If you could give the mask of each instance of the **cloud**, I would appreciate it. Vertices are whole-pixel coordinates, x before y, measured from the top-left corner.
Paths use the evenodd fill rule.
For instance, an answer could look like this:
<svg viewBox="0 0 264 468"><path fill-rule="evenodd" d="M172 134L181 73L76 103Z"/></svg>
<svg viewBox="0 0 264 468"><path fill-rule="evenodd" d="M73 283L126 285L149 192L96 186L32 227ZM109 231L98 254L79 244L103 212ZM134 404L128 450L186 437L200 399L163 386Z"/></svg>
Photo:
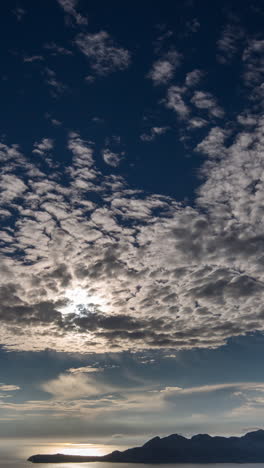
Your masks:
<svg viewBox="0 0 264 468"><path fill-rule="evenodd" d="M67 89L66 85L65 85L57 79L56 73L51 69L47 67L46 67L44 71L45 78L45 82L50 86L52 95L55 97L56 97L61 94Z"/></svg>
<svg viewBox="0 0 264 468"><path fill-rule="evenodd" d="M78 35L75 41L76 44L84 55L89 59L91 68L96 75L104 76L116 71L125 70L130 65L131 59L129 51L116 45L110 35L105 31L101 31L94 34L88 34L82 33Z"/></svg>
<svg viewBox="0 0 264 468"><path fill-rule="evenodd" d="M229 132L224 129L220 127L213 127L209 132L209 134L205 137L203 141L197 145L196 150L198 152L200 152L214 158L221 158L226 151L224 144L229 134Z"/></svg>
<svg viewBox="0 0 264 468"><path fill-rule="evenodd" d="M224 116L224 110L218 105L216 100L212 95L211 93L202 91L195 91L191 101L197 108L203 110L207 110L209 115L212 117L221 118L225 117Z"/></svg>
<svg viewBox="0 0 264 468"><path fill-rule="evenodd" d="M50 150L52 150L54 146L53 140L49 138L44 138L38 143L34 143L34 148L32 152L39 155L43 156L45 154L50 152Z"/></svg>
<svg viewBox="0 0 264 468"><path fill-rule="evenodd" d="M12 12L16 17L18 22L22 21L22 20L26 13L26 10L20 7L16 7Z"/></svg>
<svg viewBox="0 0 264 468"><path fill-rule="evenodd" d="M193 18L192 20L186 22L185 29L186 27L186 36L188 36L197 32L200 28L200 23L197 18Z"/></svg>
<svg viewBox="0 0 264 468"><path fill-rule="evenodd" d="M168 131L169 127L152 127L149 132L150 133L144 133L140 135L140 139L143 141L148 142L153 141L156 137L165 133Z"/></svg>
<svg viewBox="0 0 264 468"><path fill-rule="evenodd" d="M0 177L1 185L1 198L4 203L9 203L23 195L23 194L28 188L26 184L24 183L22 179L12 174L4 174Z"/></svg>
<svg viewBox="0 0 264 468"><path fill-rule="evenodd" d="M258 121L257 117L249 113L243 113L240 115L238 115L237 120L240 124L244 126L249 127L253 126L254 127L257 125Z"/></svg>
<svg viewBox="0 0 264 468"><path fill-rule="evenodd" d="M51 55L55 56L60 55L73 55L73 52L70 50L55 43L56 42L51 42L44 45L44 48L49 51Z"/></svg>
<svg viewBox="0 0 264 468"><path fill-rule="evenodd" d="M147 77L151 79L154 85L162 85L166 84L174 77L175 71L181 64L181 54L174 50L171 50L165 54L160 58L153 63L152 68L148 74Z"/></svg>
<svg viewBox="0 0 264 468"><path fill-rule="evenodd" d="M182 120L186 120L190 114L190 110L188 106L184 101L183 97L185 92L185 89L177 86L171 86L168 90L166 104L167 107L173 110L177 113L179 119Z"/></svg>
<svg viewBox="0 0 264 468"><path fill-rule="evenodd" d="M223 29L220 37L217 43L218 52L217 57L219 62L225 64L230 64L236 55L240 52L242 47L245 34L244 30L237 24L227 24Z"/></svg>
<svg viewBox="0 0 264 468"><path fill-rule="evenodd" d="M85 366L83 367L75 368L71 368L67 369L67 372L72 374L87 373L93 373L100 372L104 371L104 368L93 367L89 366Z"/></svg>
<svg viewBox="0 0 264 468"><path fill-rule="evenodd" d="M226 383L220 384L206 385L194 387L180 388L182 387L167 387L160 392L165 394L165 398L168 396L186 395L190 395L208 393L231 389L236 390L238 389L243 390L251 390L264 392L264 384L257 382L235 382L231 383Z"/></svg>
<svg viewBox="0 0 264 468"><path fill-rule="evenodd" d="M69 400L74 399L76 400L81 397L89 398L90 397L95 397L99 394L101 394L109 392L110 387L98 382L95 378L90 375L89 376L83 373L73 373L70 375L62 374L57 378L53 380L47 382L41 385L41 388L46 392L52 394L55 399Z"/></svg>
<svg viewBox="0 0 264 468"><path fill-rule="evenodd" d="M195 69L188 73L187 74L185 80L185 85L189 88L193 87L200 83L201 79L203 78L205 74L202 70L196 69Z"/></svg>
<svg viewBox="0 0 264 468"><path fill-rule="evenodd" d="M224 344L228 338L263 330L263 302L264 298L263 275L263 161L262 154L264 122L260 114L252 125L237 124L232 127L224 123L211 128L194 149L205 157L201 172L201 185L197 191L195 205L183 204L168 196L146 194L129 186L124 178L109 171L105 176L96 165L93 143L74 131L69 133L67 142L68 164L52 171L44 165L42 158L28 158L17 145L0 144L1 171L1 204L5 216L12 214L13 224L1 231L1 280L0 293L1 343L8 350L38 351L49 348L59 351L84 353L91 352L112 352L160 348L169 349L215 348ZM181 95L182 90L174 87L170 92Z"/></svg>
<svg viewBox="0 0 264 468"><path fill-rule="evenodd" d="M20 387L15 385L12 385L0 384L0 391L3 392L8 392L12 391L11 392L15 391L20 390Z"/></svg>
<svg viewBox="0 0 264 468"><path fill-rule="evenodd" d="M64 11L64 12L70 16L75 20L78 25L86 25L88 22L87 18L76 11L76 8L79 2L79 0L57 0L59 4Z"/></svg>
<svg viewBox="0 0 264 468"><path fill-rule="evenodd" d="M62 124L62 122L61 121L57 119L51 118L50 121L52 125L56 127L60 127Z"/></svg>
<svg viewBox="0 0 264 468"><path fill-rule="evenodd" d="M264 40L252 39L248 41L248 44L243 53L242 58L244 65L244 71L243 75L245 84L250 87L260 86L259 91L261 91L261 84L263 80L264 72L264 61L263 57L264 45Z"/></svg>
<svg viewBox="0 0 264 468"><path fill-rule="evenodd" d="M37 61L43 61L44 59L44 57L40 55L35 55L31 56L25 56L23 59L24 63L31 63Z"/></svg>
<svg viewBox="0 0 264 468"><path fill-rule="evenodd" d="M194 129L199 128L197 129L202 128L208 125L208 121L200 117L194 117L188 120L189 128L190 128Z"/></svg>
<svg viewBox="0 0 264 468"><path fill-rule="evenodd" d="M113 167L117 167L120 163L122 159L122 157L124 153L118 153L111 151L108 149L104 149L102 153L102 156L105 163Z"/></svg>

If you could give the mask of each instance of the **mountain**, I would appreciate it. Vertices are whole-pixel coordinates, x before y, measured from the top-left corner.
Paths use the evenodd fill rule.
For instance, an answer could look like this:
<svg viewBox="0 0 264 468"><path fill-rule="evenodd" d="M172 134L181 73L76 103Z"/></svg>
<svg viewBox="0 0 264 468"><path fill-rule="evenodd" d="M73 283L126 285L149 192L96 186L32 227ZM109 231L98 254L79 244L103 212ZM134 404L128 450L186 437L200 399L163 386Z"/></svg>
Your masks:
<svg viewBox="0 0 264 468"><path fill-rule="evenodd" d="M143 446L128 449L122 452L118 451L113 452L104 456L97 457L87 456L78 456L58 454L50 455L33 455L27 460L36 463L85 462L97 461L131 463L264 463L264 429L248 433L241 437L223 437L217 436L213 437L207 434L202 434L196 435L189 439L177 434L173 434L164 438L156 437L147 442Z"/></svg>

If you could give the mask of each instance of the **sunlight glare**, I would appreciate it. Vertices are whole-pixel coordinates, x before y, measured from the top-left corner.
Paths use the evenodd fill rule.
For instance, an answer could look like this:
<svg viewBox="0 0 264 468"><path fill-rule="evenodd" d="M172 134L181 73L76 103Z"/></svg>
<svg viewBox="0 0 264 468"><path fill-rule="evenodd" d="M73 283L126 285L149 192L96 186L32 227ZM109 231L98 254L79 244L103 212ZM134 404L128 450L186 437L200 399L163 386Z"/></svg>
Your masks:
<svg viewBox="0 0 264 468"><path fill-rule="evenodd" d="M97 295L89 294L86 289L79 287L76 288L67 290L65 294L66 299L68 299L68 304L60 309L63 314L74 313L78 313L80 308L88 308L92 313L96 307L101 307L105 305L105 300L101 297Z"/></svg>
<svg viewBox="0 0 264 468"><path fill-rule="evenodd" d="M67 443L69 444L65 444L62 450L63 450L62 454L72 455L93 456L99 456L103 455L107 452L106 451L103 446L92 444L73 444Z"/></svg>

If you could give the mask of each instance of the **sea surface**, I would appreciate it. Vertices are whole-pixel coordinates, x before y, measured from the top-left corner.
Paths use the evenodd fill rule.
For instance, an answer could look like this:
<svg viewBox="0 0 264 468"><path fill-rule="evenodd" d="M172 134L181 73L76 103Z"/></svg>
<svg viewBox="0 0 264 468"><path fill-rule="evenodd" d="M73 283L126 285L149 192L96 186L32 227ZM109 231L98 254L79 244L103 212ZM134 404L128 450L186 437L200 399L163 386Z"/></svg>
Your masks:
<svg viewBox="0 0 264 468"><path fill-rule="evenodd" d="M157 465L153 464L114 463L99 462L81 463L33 464L27 461L29 456L40 453L47 453L51 454L58 453L78 454L89 455L96 454L100 455L111 452L116 449L123 450L128 447L112 446L102 446L98 444L80 444L56 442L56 441L41 442L37 440L32 441L20 439L2 439L0 442L0 467L3 468L54 468L173 468L171 467L181 468L263 468L264 464L226 464L161 464Z"/></svg>

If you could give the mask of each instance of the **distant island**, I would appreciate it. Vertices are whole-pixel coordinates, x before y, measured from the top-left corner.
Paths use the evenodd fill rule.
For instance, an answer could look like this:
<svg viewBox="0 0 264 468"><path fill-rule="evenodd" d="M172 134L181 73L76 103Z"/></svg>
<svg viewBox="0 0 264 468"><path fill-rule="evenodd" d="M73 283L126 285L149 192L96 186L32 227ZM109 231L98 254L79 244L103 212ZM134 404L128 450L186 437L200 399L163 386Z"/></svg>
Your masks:
<svg viewBox="0 0 264 468"><path fill-rule="evenodd" d="M207 434L202 434L196 435L189 439L177 434L173 434L163 438L157 437L153 438L142 446L128 449L122 452L118 451L102 456L80 456L60 454L46 455L33 455L27 460L34 463L87 462L92 462L96 461L105 462L140 463L243 463L264 463L264 429L248 433L241 437L225 437L217 436L213 437Z"/></svg>

